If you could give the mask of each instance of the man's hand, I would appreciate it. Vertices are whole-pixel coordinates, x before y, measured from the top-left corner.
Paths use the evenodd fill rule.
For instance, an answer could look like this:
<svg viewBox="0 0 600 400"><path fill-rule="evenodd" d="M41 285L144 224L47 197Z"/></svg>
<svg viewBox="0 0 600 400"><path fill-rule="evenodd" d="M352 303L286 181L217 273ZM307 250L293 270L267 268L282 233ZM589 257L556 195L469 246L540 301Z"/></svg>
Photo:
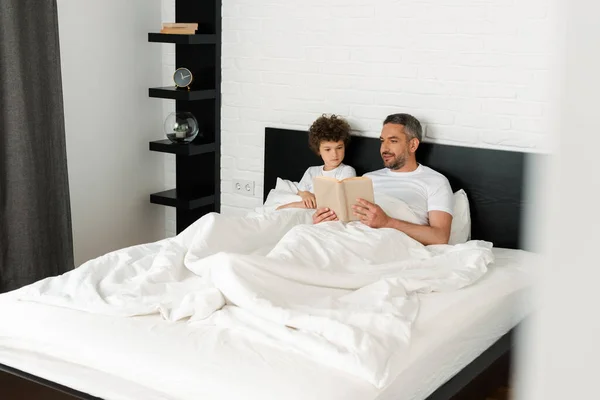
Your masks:
<svg viewBox="0 0 600 400"><path fill-rule="evenodd" d="M317 224L323 222L333 221L337 221L338 220L337 216L334 211L333 211L328 208L320 208L316 210L316 211L313 215L313 224Z"/></svg>
<svg viewBox="0 0 600 400"><path fill-rule="evenodd" d="M358 216L361 222L368 226L372 228L381 228L388 227L391 218L383 211L381 207L375 204L369 202L363 199L358 199L357 204L352 206L354 211L354 215Z"/></svg>
<svg viewBox="0 0 600 400"><path fill-rule="evenodd" d="M298 192L298 194L302 199L303 205L304 203L305 208L312 208L312 209L316 208L316 198L314 194L310 192L306 191L302 191Z"/></svg>

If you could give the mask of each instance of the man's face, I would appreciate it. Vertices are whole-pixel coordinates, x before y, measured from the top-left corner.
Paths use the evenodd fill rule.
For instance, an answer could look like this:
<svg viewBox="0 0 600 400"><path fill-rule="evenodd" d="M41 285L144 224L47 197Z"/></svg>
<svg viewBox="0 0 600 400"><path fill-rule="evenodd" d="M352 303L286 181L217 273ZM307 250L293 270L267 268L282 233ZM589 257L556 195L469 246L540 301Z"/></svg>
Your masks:
<svg viewBox="0 0 600 400"><path fill-rule="evenodd" d="M323 141L321 142L319 148L319 153L322 158L327 169L333 169L340 165L344 158L345 154L345 147L344 142L340 140L339 142Z"/></svg>
<svg viewBox="0 0 600 400"><path fill-rule="evenodd" d="M414 146L404 132L404 125L389 123L383 126L380 138L381 144L380 151L385 167L394 170L399 170L404 166L411 155L411 145ZM412 140L418 141L416 138ZM416 146L413 151L416 150Z"/></svg>

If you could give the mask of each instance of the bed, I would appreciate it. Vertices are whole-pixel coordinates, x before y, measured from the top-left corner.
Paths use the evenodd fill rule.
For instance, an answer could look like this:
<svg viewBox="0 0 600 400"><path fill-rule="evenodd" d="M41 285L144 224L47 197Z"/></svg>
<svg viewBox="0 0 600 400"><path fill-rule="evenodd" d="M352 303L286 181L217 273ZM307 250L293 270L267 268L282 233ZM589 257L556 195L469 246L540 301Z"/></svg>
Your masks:
<svg viewBox="0 0 600 400"><path fill-rule="evenodd" d="M496 260L492 269L476 284L456 292L421 295L421 305L406 365L388 387L378 389L353 377L274 347L260 339L233 331L164 321L158 315L124 318L97 315L43 304L13 301L11 293L0 296L3 323L0 327L0 370L27 382L32 388L42 385L78 398L142 399L199 398L251 398L396 399L448 399L468 390L471 382L508 355L512 346L512 333L533 308L529 295L534 276L535 255L521 250L520 225L523 203L523 181L526 155L522 153L429 144L423 144L419 156L421 162L445 174L455 189L463 188L471 198L472 238L493 241ZM267 128L265 138L265 198L278 177L297 180L307 166L318 162L306 146L306 132ZM346 161L361 173L381 167L377 139L354 137Z"/></svg>

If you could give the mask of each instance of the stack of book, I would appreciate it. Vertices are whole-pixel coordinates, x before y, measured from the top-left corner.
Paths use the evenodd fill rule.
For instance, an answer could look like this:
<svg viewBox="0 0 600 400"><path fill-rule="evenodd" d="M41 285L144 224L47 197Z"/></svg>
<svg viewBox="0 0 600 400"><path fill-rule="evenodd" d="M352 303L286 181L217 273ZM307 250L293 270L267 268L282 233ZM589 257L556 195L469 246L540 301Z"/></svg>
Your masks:
<svg viewBox="0 0 600 400"><path fill-rule="evenodd" d="M167 34L182 34L186 35L195 34L198 27L198 23L163 23L160 33Z"/></svg>

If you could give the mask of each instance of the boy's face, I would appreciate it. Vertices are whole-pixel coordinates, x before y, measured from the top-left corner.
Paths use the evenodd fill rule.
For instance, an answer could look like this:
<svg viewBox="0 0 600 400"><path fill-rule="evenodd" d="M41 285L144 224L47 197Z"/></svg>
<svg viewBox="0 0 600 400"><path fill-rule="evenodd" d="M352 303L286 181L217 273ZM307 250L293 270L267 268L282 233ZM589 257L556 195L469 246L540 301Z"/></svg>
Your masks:
<svg viewBox="0 0 600 400"><path fill-rule="evenodd" d="M321 141L319 148L319 153L324 162L325 167L329 170L335 168L341 164L344 158L345 152L345 146L343 141L334 142L328 141Z"/></svg>

